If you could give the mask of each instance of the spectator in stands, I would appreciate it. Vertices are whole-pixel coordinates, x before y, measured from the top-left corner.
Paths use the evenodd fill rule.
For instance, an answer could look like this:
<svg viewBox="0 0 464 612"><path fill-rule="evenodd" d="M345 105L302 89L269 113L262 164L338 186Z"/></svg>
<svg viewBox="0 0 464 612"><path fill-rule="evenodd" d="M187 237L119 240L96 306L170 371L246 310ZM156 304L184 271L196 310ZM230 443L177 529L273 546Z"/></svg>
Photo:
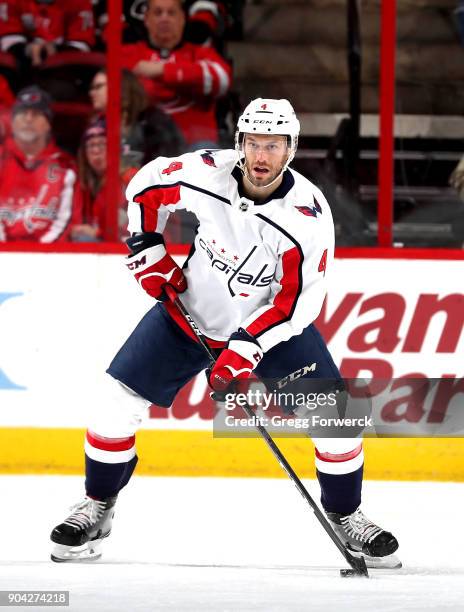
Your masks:
<svg viewBox="0 0 464 612"><path fill-rule="evenodd" d="M227 11L224 1L218 0L187 0L184 5L188 17L185 35L186 40L198 44L222 47L222 40L225 30ZM123 43L133 43L146 39L146 30L144 24L144 17L146 9L146 0L123 0L124 25L123 32ZM108 22L107 5L107 0L94 0L94 16L101 48L103 47L106 39L105 30Z"/></svg>
<svg viewBox="0 0 464 612"><path fill-rule="evenodd" d="M215 114L217 97L226 94L230 86L231 76L230 66L213 49L183 41L186 17L180 0L149 0L144 20L149 40L124 46L123 62L126 67L130 69L141 79L150 101L158 105L173 118L191 148L214 146L218 143L218 134Z"/></svg>
<svg viewBox="0 0 464 612"><path fill-rule="evenodd" d="M10 122L11 124L10 110L14 102L14 97L7 81L1 74L0 77L0 143L3 143L10 132Z"/></svg>
<svg viewBox="0 0 464 612"><path fill-rule="evenodd" d="M216 1L191 0L185 4L188 17L186 26L185 37L189 42L213 47L217 50L223 52L223 40L226 28L227 12L224 2Z"/></svg>
<svg viewBox="0 0 464 612"><path fill-rule="evenodd" d="M107 148L106 125L104 119L99 119L88 127L83 136L82 143L78 153L78 164L80 181L78 195L79 219L78 224L74 224L71 233L72 240L81 242L100 241L104 236L106 221L106 212L107 200L105 179L107 166L106 146ZM119 210L118 217L120 240L127 238L127 225L125 189L129 181L139 168L128 168L120 175L120 199L118 203Z"/></svg>
<svg viewBox="0 0 464 612"><path fill-rule="evenodd" d="M0 75L0 105L9 108L13 105L14 101L14 96L11 90L8 82L4 76Z"/></svg>
<svg viewBox="0 0 464 612"><path fill-rule="evenodd" d="M78 155L78 160L80 184L78 195L79 221L73 227L71 233L72 240L82 242L100 241L104 238L106 223L106 212L108 204L105 177L106 179L107 161L106 152L107 142L105 121L100 118L88 127L83 136L82 142ZM121 241L127 238L127 222L125 190L129 181L137 171L138 167L128 167L121 166L120 183L120 198L118 205L119 236ZM179 243L180 227L172 226L171 233L168 239Z"/></svg>
<svg viewBox="0 0 464 612"><path fill-rule="evenodd" d="M90 51L95 43L92 0L73 0L69 3L62 0L1 0L0 5L0 42L1 50L13 53L22 61L27 54L33 66L38 66L49 56L60 50L69 50Z"/></svg>
<svg viewBox="0 0 464 612"><path fill-rule="evenodd" d="M71 157L56 146L51 133L51 117L50 98L47 93L33 85L20 91L12 109L12 135L0 149L0 241L30 240L45 243L66 240L73 220L76 177L75 164Z"/></svg>
<svg viewBox="0 0 464 612"><path fill-rule="evenodd" d="M123 163L128 166L138 166L160 155L171 157L182 153L185 148L185 144L177 127L170 117L160 109L153 107L149 108L146 93L135 75L127 70L122 70L121 102L121 131L122 149L121 154ZM104 68L96 73L91 84L89 94L93 108L97 116L105 116L108 99L107 75Z"/></svg>
<svg viewBox="0 0 464 612"><path fill-rule="evenodd" d="M23 6L23 0L0 0L0 51L11 53L19 59L24 53L25 47L27 43L27 38L22 20Z"/></svg>
<svg viewBox="0 0 464 612"><path fill-rule="evenodd" d="M123 70L121 82L121 140L122 146L121 155L129 164L140 166L142 161L144 148L144 137L140 122L142 112L147 108L147 101L145 91L131 71ZM101 69L95 75L90 86L89 93L92 105L97 117L105 118L108 101L108 90L106 69Z"/></svg>

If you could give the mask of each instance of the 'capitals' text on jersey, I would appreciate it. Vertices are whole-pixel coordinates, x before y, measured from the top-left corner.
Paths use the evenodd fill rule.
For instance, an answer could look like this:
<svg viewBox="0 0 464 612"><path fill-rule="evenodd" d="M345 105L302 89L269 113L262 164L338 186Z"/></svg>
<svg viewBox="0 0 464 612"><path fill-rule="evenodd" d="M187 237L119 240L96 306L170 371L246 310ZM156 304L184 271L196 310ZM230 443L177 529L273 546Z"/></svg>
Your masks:
<svg viewBox="0 0 464 612"><path fill-rule="evenodd" d="M163 232L170 213L183 208L196 214L199 225L184 271L189 286L181 298L204 334L210 339L224 341L241 326L256 337L265 351L301 332L318 316L326 293L327 272L331 269L334 247L334 229L330 208L321 191L292 168L285 171L281 185L264 202L254 202L243 194L241 172L237 165L237 153L232 150L191 152L173 159L160 157L144 166L133 178L127 189L130 232ZM175 308L168 306L168 311L178 320Z"/></svg>

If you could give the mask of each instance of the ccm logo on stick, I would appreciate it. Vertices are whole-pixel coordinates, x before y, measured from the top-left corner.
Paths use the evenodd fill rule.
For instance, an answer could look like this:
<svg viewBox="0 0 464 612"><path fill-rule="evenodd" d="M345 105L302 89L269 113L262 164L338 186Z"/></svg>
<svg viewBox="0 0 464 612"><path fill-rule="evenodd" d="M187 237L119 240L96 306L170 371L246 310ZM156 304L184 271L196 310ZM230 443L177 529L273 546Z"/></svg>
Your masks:
<svg viewBox="0 0 464 612"><path fill-rule="evenodd" d="M300 369L290 374L277 382L277 387L280 389L286 386L288 383L298 379L307 374L316 370L316 363L312 363L311 365L307 365Z"/></svg>

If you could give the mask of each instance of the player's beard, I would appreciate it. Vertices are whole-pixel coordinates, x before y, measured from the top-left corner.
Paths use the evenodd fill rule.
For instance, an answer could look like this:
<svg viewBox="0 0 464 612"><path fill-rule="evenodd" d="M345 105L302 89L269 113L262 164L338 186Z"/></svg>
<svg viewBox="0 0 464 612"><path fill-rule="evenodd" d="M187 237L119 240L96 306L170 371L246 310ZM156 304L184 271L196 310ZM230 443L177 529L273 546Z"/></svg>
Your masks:
<svg viewBox="0 0 464 612"><path fill-rule="evenodd" d="M266 182L261 181L255 178L252 174L250 170L250 165L247 159L245 162L245 175L249 182L255 187L260 188L264 188L270 186L280 175L285 165L285 159L282 163L278 169L273 171L267 178Z"/></svg>

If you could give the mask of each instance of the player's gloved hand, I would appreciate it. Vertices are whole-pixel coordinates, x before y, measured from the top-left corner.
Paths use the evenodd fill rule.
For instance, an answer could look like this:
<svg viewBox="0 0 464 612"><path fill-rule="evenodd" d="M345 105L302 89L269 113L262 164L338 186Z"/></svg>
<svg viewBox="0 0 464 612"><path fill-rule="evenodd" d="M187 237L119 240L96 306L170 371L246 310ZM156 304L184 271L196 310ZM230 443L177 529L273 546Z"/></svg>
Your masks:
<svg viewBox="0 0 464 612"><path fill-rule="evenodd" d="M235 381L247 379L263 357L263 352L257 340L242 328L231 335L226 349L222 351L213 368L207 374L209 384L214 391L225 391Z"/></svg>
<svg viewBox="0 0 464 612"><path fill-rule="evenodd" d="M178 294L185 291L187 287L186 279L181 269L167 253L162 236L157 233L151 234L140 234L128 239L127 243L132 252L126 259L126 265L142 288L151 296L160 301L164 301L168 299L164 289L167 284L171 285Z"/></svg>

